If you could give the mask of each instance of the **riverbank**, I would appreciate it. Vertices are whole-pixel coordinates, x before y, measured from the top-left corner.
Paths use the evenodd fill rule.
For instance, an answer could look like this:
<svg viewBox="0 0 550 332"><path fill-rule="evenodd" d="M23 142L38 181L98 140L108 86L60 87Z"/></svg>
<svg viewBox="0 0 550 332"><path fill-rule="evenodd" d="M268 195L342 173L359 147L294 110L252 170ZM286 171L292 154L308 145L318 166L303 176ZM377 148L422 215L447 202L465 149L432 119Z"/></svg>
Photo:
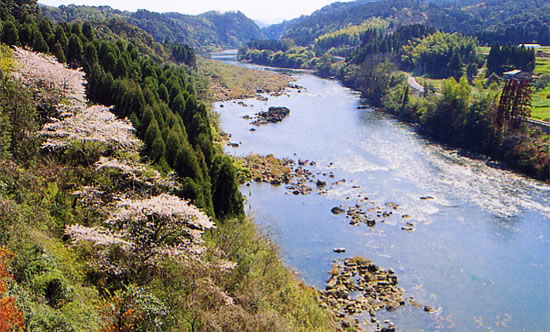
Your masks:
<svg viewBox="0 0 550 332"><path fill-rule="evenodd" d="M345 86L358 91L374 105L380 107L407 123L417 124L422 133L434 141L467 150L473 153L482 154L506 163L511 170L541 180L550 181L550 151L546 147L550 145L550 136L538 130L532 130L528 125L521 125L516 128L505 130L495 122L501 87L492 85L483 88L483 82L478 80L474 87L464 79L466 85L451 78L446 80L438 80L443 93L423 93L419 95L408 86L406 74L395 70L394 65L386 59L380 58L365 66L342 62L335 63L328 66L317 65L309 68L314 68L316 74L324 78L336 79ZM428 80L427 90L432 90L433 80ZM461 84L460 89L453 89L457 84ZM462 105L459 110L455 105Z"/></svg>
<svg viewBox="0 0 550 332"><path fill-rule="evenodd" d="M216 102L254 97L260 93L280 93L293 81L292 77L288 75L265 70L255 69L251 69L240 66L235 66L211 59L198 58L198 70L202 77L208 77L210 86L207 99L212 102Z"/></svg>
<svg viewBox="0 0 550 332"><path fill-rule="evenodd" d="M505 291L519 278L528 278L531 285L547 277L544 252L547 246L545 240L536 237L546 231L548 197L544 185L513 174L486 166L482 160L471 160L432 144L418 136L415 131L384 112L358 108L360 101L358 95L334 81L321 79L307 74L296 74L296 83L305 87L307 92L290 91L289 96L272 97L266 102L254 98L241 101L244 105L228 102L215 104L223 129L232 134L231 141L239 145L225 147L228 154L243 158L253 153L266 156L271 153L278 159L291 159L312 174L305 184L313 190L307 195L293 195L284 184L272 186L267 175L261 182L251 181L240 189L247 198L245 208L258 224L270 231L280 245L286 264L300 271L300 278L319 289L324 289L334 260L343 261L344 257L368 257L385 271L393 268L406 297L413 296L418 303L433 306L435 312L427 315L423 308L406 305L392 311L381 310L375 314L380 323L390 319L399 328L410 330L435 330L454 326L458 330L474 330L479 324L473 319L482 316L486 327L502 322L505 313L514 317L506 324L515 329L528 324L534 329L542 325L528 318L546 306L539 287L522 287L520 291ZM279 123L253 127L247 118L272 106L285 106L291 110L289 116ZM360 221L352 226L346 211L355 212L357 203L377 223L372 227ZM317 180L327 181L327 194L320 195L316 185ZM370 314L364 311L358 319L370 321ZM401 230L408 223L414 224L414 231ZM335 214L330 210L336 207L346 212ZM345 254L335 252L334 248L345 248ZM384 217L384 212L393 212L388 218ZM514 305L529 302L528 307ZM367 329L376 329L372 323ZM457 292L462 300L457 302Z"/></svg>

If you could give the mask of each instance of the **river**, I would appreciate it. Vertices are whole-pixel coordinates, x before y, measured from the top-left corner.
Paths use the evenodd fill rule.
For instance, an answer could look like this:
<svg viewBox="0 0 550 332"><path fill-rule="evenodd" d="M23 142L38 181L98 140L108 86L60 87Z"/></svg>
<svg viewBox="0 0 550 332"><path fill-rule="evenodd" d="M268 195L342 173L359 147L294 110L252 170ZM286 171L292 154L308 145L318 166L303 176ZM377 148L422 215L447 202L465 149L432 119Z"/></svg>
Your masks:
<svg viewBox="0 0 550 332"><path fill-rule="evenodd" d="M470 331L475 330L550 331L550 186L488 165L485 161L469 159L422 138L409 126L380 111L372 109L356 109L360 102L358 94L333 81L303 73L295 75L296 83L306 89L292 89L288 94L262 101L255 99L243 100L247 107L232 101L215 104L215 110L220 113L222 130L232 135L231 141L239 143L239 147L226 147L227 154L243 156L253 153L313 161L316 165L307 167L317 178L329 182L328 193L322 196L314 190L310 195L289 195L284 186L254 183L242 187L248 215L277 239L286 263L309 284L323 289L333 260L356 256L367 257L383 268L393 268L406 295L435 308L435 314L407 305L393 312L379 311L379 319L389 319L403 331ZM399 205L390 217L372 227L362 224L353 227L344 216L331 214L331 207L360 204L384 208L388 201ZM281 123L264 125L251 132L252 124L242 117L266 110L270 106L287 106L292 112ZM407 221L415 225L412 232L401 230ZM333 253L335 247L346 247L346 254ZM344 178L344 183L329 185Z"/></svg>

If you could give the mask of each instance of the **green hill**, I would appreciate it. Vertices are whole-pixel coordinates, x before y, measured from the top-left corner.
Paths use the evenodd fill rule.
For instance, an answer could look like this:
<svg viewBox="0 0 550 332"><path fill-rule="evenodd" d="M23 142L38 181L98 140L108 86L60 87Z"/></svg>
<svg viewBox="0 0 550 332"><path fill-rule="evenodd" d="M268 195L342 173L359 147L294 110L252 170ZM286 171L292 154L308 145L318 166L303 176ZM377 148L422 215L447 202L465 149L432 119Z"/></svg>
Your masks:
<svg viewBox="0 0 550 332"><path fill-rule="evenodd" d="M310 15L302 17L263 29L265 35L272 39L285 38L293 39L298 45L309 45L319 36L339 30L349 25L358 25L369 18L378 17L390 21L394 27L417 23L424 24L446 32L457 32L475 35L483 42L491 43L496 42L507 43L537 42L543 44L550 44L550 3L544 0L522 1L514 0L500 1L494 0L482 1L476 0L454 1L438 1L392 0L390 1L357 1L332 4L324 7Z"/></svg>
<svg viewBox="0 0 550 332"><path fill-rule="evenodd" d="M213 11L194 16L175 13L156 13L141 9L136 12L120 11L107 6L95 7L70 5L57 7L42 7L42 14L57 22L70 22L78 20L82 21L86 20L99 21L109 20L115 18L122 18L127 22L140 28L152 35L155 40L162 43L166 42L186 44L196 49L205 50L224 48L237 48L248 41L254 39L262 39L263 35L259 27L250 19L240 12L233 12L221 13Z"/></svg>

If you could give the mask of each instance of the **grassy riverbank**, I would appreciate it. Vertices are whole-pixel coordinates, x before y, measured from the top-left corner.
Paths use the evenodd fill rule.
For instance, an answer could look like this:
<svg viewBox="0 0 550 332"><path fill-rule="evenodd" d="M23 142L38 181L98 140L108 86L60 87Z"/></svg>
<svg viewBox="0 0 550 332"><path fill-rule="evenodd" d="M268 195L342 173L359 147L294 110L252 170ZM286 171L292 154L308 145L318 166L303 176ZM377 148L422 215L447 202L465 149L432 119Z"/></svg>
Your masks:
<svg viewBox="0 0 550 332"><path fill-rule="evenodd" d="M199 58L198 63L198 71L201 77L207 77L210 83L210 87L208 93L208 98L213 101L224 101L228 100L255 97L258 92L278 92L285 88L292 79L289 75L282 74L264 70L254 70L238 66L231 65L218 61L203 58Z"/></svg>

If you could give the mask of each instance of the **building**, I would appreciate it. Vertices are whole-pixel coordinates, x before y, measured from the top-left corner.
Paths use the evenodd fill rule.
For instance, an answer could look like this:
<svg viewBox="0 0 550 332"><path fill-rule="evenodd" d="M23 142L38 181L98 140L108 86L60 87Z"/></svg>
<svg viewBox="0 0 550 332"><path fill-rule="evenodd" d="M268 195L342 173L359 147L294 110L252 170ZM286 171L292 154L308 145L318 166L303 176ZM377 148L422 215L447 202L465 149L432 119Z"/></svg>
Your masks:
<svg viewBox="0 0 550 332"><path fill-rule="evenodd" d="M504 72L503 75L504 79L507 80L512 79L520 81L527 80L531 81L532 76L530 73L522 71L518 69L514 70L513 70L506 72Z"/></svg>
<svg viewBox="0 0 550 332"><path fill-rule="evenodd" d="M538 49L542 47L540 44L519 44L518 47L524 47L528 49Z"/></svg>

